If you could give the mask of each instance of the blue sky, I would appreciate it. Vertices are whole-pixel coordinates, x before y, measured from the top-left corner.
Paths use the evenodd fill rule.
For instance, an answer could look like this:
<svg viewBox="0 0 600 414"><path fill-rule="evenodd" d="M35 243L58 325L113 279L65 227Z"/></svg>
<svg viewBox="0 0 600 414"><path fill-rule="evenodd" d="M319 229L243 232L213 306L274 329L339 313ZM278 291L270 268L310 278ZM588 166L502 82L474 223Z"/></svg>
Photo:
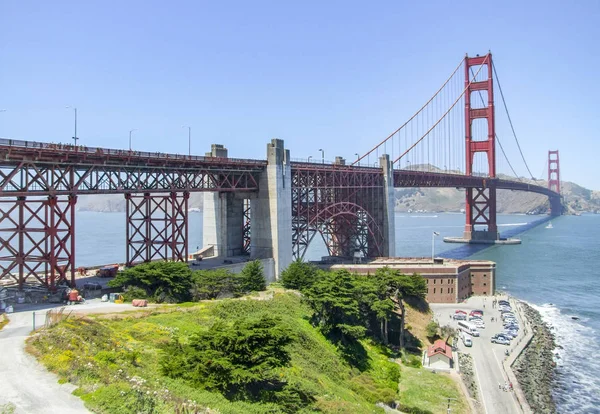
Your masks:
<svg viewBox="0 0 600 414"><path fill-rule="evenodd" d="M232 157L265 158L265 145L273 136L284 139L294 158L320 157L318 149L323 148L328 159L338 155L352 159L355 152L363 153L403 123L439 87L465 54L484 54L491 48L518 136L534 176L545 175L547 149L560 149L562 178L597 190L600 119L598 69L600 65L600 2L492 2L426 1L355 2L345 1L312 2L88 1L53 1L3 0L0 4L0 110L0 136L20 139L65 142L72 136L73 118L66 105L77 105L79 117L78 135L86 145L127 148L129 130L133 128L133 148L141 150L187 153L187 131L180 126L192 125L192 152L202 154L214 143L224 143ZM525 174L497 96L498 132L518 173Z"/></svg>

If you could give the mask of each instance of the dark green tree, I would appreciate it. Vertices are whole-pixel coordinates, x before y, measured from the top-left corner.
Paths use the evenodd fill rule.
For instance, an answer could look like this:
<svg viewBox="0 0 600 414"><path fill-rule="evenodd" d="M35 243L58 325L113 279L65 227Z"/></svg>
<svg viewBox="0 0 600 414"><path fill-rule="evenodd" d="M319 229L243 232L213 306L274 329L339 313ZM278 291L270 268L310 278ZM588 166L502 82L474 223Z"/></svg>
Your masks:
<svg viewBox="0 0 600 414"><path fill-rule="evenodd" d="M158 302L178 302L190 300L190 289L192 286L192 272L186 263L180 262L162 261L164 262L152 262L140 264L118 273L116 277L107 284L111 287L123 288L131 286L138 287L144 290L149 298L151 298Z"/></svg>
<svg viewBox="0 0 600 414"><path fill-rule="evenodd" d="M380 325L380 333L382 341L387 344L388 340L388 326L389 322L395 315L399 316L400 346L404 348L404 338L405 312L404 299L409 298L425 299L427 288L426 280L418 274L408 275L401 274L399 271L385 267L377 270L374 278L377 285L377 301L373 301L373 311L376 312Z"/></svg>
<svg viewBox="0 0 600 414"><path fill-rule="evenodd" d="M263 270L263 266L259 260L255 260L250 262L245 266L240 274L240 288L242 292L261 291L266 290L266 281L264 277Z"/></svg>
<svg viewBox="0 0 600 414"><path fill-rule="evenodd" d="M282 391L286 385L285 380L278 375L277 368L290 366L290 355L286 347L292 340L292 336L288 329L282 326L280 319L268 315L264 315L258 318L234 320L232 324L220 320L207 331L192 335L186 344L174 338L166 347L160 363L163 374L173 378L180 378L205 389L219 391L230 399L257 400L272 399L269 393Z"/></svg>
<svg viewBox="0 0 600 414"><path fill-rule="evenodd" d="M230 293L236 296L240 293L240 284L241 278L237 275L232 273L225 269L212 269L210 270L198 270L193 272L193 285L191 290L192 296L194 300L215 299L223 294Z"/></svg>
<svg viewBox="0 0 600 414"><path fill-rule="evenodd" d="M335 341L349 343L364 336L366 329L361 322L361 315L359 303L356 293L355 277L346 270L326 273L313 284L305 293L306 300L314 311L312 318L314 324L320 328L323 333Z"/></svg>
<svg viewBox="0 0 600 414"><path fill-rule="evenodd" d="M281 276L282 283L285 288L292 289L296 289L302 291L313 285L317 278L317 270L315 266L309 263L303 262L300 258L290 264L282 273Z"/></svg>

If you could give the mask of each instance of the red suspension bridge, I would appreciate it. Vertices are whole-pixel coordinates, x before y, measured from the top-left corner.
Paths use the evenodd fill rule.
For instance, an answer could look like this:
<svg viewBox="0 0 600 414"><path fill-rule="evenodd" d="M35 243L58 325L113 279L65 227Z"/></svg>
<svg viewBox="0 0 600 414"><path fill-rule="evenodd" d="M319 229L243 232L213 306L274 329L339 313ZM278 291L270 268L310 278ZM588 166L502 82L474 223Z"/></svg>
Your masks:
<svg viewBox="0 0 600 414"><path fill-rule="evenodd" d="M75 283L76 256L75 241L75 211L78 194L123 194L126 199L126 262L130 264L158 259L188 260L188 200L190 192L204 192L204 246L213 246L215 255L224 257L244 253L257 258L274 257L277 273L295 258L303 258L310 243L317 235L322 237L332 256L351 256L358 250L368 257L395 255L394 222L394 187L452 187L464 189L466 194L466 222L464 236L465 240L490 241L499 239L496 221L496 191L502 189L534 192L547 196L552 214L559 215L562 211L557 150L549 152L548 187L534 185L517 178L499 178L497 168L509 169L518 177L495 130L494 79L504 101L491 55L465 57L438 91L403 125L351 164L340 158L333 163L294 162L280 140L273 140L267 147L267 160L236 159L227 157L227 151L216 144L207 156L190 156L0 139L0 279L8 279L21 286L34 280L52 289L60 282ZM520 145L504 104L519 153ZM529 172L529 168L521 151L521 160ZM496 155L496 144L500 148L501 158Z"/></svg>

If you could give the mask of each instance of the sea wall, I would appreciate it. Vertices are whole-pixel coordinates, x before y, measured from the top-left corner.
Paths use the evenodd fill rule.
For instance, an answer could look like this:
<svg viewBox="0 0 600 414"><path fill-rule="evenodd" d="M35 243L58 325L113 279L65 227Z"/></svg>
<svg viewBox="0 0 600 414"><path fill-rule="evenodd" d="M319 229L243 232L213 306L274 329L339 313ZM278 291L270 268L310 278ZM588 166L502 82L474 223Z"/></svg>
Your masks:
<svg viewBox="0 0 600 414"><path fill-rule="evenodd" d="M525 315L534 334L529 344L512 365L512 369L518 381L533 412L548 414L556 413L556 406L552 396L555 372L555 363L553 359L553 351L555 347L555 339L548 326L542 319L540 313L527 304L520 302Z"/></svg>

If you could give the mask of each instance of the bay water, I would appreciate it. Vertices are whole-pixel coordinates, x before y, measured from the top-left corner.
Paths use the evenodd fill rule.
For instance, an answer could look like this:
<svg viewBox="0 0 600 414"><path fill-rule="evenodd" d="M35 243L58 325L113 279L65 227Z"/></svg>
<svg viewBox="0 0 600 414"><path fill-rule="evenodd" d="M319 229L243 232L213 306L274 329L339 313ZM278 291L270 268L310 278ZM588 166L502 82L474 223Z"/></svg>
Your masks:
<svg viewBox="0 0 600 414"><path fill-rule="evenodd" d="M541 216L513 215L498 215L499 231L504 234L519 233L522 245L476 248L443 243L443 236L461 236L464 225L464 214L422 214L396 213L396 255L403 257L431 257L433 241L436 256L459 258L488 259L497 262L497 288L533 305L554 330L559 347L556 351L557 379L554 396L560 413L587 413L600 412L600 359L594 354L600 345L600 307L598 303L600 293L600 215L564 216L552 220L552 228L546 228L546 223L535 226L530 225ZM76 223L77 267L125 261L125 214L120 213L77 212ZM189 213L189 246L190 252L202 246L202 213ZM315 260L326 254L324 243L316 238L308 250L306 259ZM441 235L435 236L434 231Z"/></svg>

